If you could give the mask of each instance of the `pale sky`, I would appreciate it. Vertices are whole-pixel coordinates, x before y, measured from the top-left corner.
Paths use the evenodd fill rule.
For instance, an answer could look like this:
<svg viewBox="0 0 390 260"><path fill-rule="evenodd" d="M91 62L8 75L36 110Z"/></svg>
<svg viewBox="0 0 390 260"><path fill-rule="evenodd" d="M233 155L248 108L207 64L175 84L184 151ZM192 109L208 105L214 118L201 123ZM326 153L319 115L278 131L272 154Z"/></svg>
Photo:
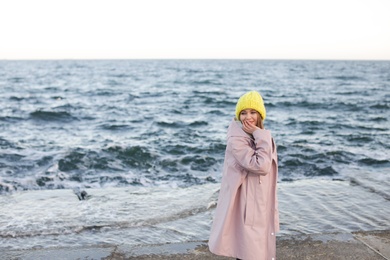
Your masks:
<svg viewBox="0 0 390 260"><path fill-rule="evenodd" d="M361 59L390 60L390 0L256 0L96 0L0 0L0 59L162 59L166 58L177 59L351 59Z"/></svg>

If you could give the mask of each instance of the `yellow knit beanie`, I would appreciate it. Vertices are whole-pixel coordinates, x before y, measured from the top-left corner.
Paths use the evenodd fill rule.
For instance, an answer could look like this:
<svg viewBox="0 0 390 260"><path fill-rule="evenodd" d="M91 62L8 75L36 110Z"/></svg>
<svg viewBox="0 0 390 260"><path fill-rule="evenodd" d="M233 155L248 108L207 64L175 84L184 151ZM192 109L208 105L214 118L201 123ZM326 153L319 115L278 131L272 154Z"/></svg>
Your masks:
<svg viewBox="0 0 390 260"><path fill-rule="evenodd" d="M250 91L241 96L238 101L236 105L236 117L238 121L240 117L240 112L245 109L253 109L259 112L263 120L265 120L266 116L266 111L263 100L260 94L256 91Z"/></svg>

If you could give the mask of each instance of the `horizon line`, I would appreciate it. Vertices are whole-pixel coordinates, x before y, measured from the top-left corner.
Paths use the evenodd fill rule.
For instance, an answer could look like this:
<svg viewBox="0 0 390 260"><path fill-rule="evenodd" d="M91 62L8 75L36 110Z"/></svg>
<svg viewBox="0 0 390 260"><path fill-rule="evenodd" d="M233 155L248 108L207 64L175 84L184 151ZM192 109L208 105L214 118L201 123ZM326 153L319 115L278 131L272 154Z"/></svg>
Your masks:
<svg viewBox="0 0 390 260"><path fill-rule="evenodd" d="M390 61L390 59L369 59L355 58L337 59L315 58L23 58L17 59L13 58L7 59L9 58L0 58L0 61L108 61L112 60L112 61L116 60L120 61L121 60L156 60L154 61L161 60L219 60L234 60L263 61Z"/></svg>

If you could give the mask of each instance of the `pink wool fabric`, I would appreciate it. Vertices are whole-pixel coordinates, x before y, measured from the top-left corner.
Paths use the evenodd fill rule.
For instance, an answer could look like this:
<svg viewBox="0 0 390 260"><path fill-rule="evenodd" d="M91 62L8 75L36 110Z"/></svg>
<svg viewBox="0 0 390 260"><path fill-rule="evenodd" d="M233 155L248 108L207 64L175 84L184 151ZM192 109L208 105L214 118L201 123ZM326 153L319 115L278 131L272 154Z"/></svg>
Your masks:
<svg viewBox="0 0 390 260"><path fill-rule="evenodd" d="M238 121L233 120L228 129L224 166L219 196L209 240L209 248L212 253L219 255L249 260L276 259L276 234L279 230L279 219L277 195L278 161L276 147L270 131L260 129L255 131L252 137L243 131Z"/></svg>

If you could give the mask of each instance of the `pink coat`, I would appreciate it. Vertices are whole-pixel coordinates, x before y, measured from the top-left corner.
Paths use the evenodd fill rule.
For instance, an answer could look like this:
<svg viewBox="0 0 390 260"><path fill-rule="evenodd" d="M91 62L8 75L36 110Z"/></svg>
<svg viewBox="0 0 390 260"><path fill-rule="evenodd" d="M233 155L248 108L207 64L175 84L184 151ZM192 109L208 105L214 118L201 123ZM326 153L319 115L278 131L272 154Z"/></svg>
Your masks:
<svg viewBox="0 0 390 260"><path fill-rule="evenodd" d="M279 231L279 221L278 206L276 190L278 170L278 166L276 146L269 130L255 130L252 137L243 131L238 121L233 120L229 127L227 137L227 143L221 187L209 240L209 250L215 254L249 260L275 259L276 249L276 240L275 233Z"/></svg>

